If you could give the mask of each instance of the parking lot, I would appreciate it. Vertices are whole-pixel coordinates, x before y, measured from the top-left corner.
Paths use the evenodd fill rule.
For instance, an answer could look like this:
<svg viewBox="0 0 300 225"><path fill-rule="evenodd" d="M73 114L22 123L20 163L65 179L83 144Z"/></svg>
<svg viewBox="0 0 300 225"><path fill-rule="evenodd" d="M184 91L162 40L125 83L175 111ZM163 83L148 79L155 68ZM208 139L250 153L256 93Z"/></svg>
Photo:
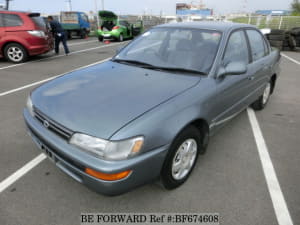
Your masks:
<svg viewBox="0 0 300 225"><path fill-rule="evenodd" d="M275 209L282 206L280 201L276 202L271 196L270 187L267 183L268 171L263 166L264 160L259 153L257 145L258 140L254 135L255 130L251 124L248 114L252 111L244 111L236 117L215 136L211 138L207 153L199 158L195 170L185 184L172 191L166 191L157 184L149 184L133 190L128 193L114 197L103 196L91 191L62 172L48 160L40 156L41 152L34 144L27 134L23 120L22 113L28 94L38 85L52 78L73 70L105 60L112 56L118 47L127 44L114 42L107 44L99 43L94 37L86 40L73 40L68 43L72 53L68 56L60 55L56 56L52 52L46 55L35 57L30 61L22 64L12 64L0 59L0 219L1 225L80 224L80 214L84 212L167 212L182 213L195 212L220 213L220 224L233 225L275 225L279 216L286 217L285 211L275 213ZM281 63L281 75L278 80L276 89L265 110L255 113L276 174L289 212L294 225L300 224L300 121L300 52L283 52ZM4 186L3 181L8 178L12 178L21 177L2 190ZM21 174L14 174L18 169Z"/></svg>

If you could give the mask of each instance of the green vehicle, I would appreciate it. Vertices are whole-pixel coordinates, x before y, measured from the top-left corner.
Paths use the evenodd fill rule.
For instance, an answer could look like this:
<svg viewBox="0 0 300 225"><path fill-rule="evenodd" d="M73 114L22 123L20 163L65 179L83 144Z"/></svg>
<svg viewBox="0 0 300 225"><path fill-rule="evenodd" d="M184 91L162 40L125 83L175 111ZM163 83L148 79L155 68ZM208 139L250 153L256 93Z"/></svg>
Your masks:
<svg viewBox="0 0 300 225"><path fill-rule="evenodd" d="M97 30L97 33L99 41L110 40L116 40L121 42L125 40L126 39L130 39L138 35L143 32L143 22L141 21L137 21L137 22L133 24L128 22L128 21L121 19L119 19L117 15L110 11L99 11L99 15L101 22L100 27L101 28Z"/></svg>

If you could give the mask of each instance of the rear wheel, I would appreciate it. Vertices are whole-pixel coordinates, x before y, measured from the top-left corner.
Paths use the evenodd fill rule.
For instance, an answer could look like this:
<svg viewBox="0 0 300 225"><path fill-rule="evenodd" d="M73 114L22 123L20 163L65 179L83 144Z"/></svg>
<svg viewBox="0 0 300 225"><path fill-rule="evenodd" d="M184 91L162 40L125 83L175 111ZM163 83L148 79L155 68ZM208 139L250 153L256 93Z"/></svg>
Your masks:
<svg viewBox="0 0 300 225"><path fill-rule="evenodd" d="M253 109L257 110L261 110L264 109L268 102L271 94L272 86L271 82L268 82L266 86L262 95L251 105Z"/></svg>
<svg viewBox="0 0 300 225"><path fill-rule="evenodd" d="M27 60L28 56L26 49L21 45L16 43L10 43L12 44L8 44L4 49L4 54L6 59L14 63L19 63L23 62Z"/></svg>
<svg viewBox="0 0 300 225"><path fill-rule="evenodd" d="M86 30L81 30L80 35L81 39L85 39L87 35L87 34Z"/></svg>
<svg viewBox="0 0 300 225"><path fill-rule="evenodd" d="M195 165L200 151L202 151L201 136L199 130L193 126L189 126L182 131L175 139L169 150L168 154L164 163L163 168L161 174L161 179L163 186L167 189L173 189L181 185L186 181L193 169Z"/></svg>
<svg viewBox="0 0 300 225"><path fill-rule="evenodd" d="M120 34L119 38L119 42L123 42L124 41L124 37L123 34Z"/></svg>

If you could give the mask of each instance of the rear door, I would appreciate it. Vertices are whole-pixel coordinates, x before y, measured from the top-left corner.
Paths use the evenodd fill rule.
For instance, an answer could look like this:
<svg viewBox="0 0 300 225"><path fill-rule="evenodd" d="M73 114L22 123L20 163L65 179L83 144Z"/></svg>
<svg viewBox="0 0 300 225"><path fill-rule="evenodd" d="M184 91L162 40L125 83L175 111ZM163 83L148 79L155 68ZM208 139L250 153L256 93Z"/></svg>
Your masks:
<svg viewBox="0 0 300 225"><path fill-rule="evenodd" d="M0 15L0 48L1 50L4 43L5 30L3 18L3 14L1 12ZM3 52L0 51L0 56L3 56Z"/></svg>
<svg viewBox="0 0 300 225"><path fill-rule="evenodd" d="M269 49L262 34L258 31L254 29L247 29L246 31L247 37L249 41L250 52L251 62L249 66L250 72L252 73L251 80L251 92L247 101L248 105L249 104L253 103L262 93L264 89L267 82L269 81L271 73L272 57L271 59Z"/></svg>
<svg viewBox="0 0 300 225"><path fill-rule="evenodd" d="M2 49L3 41L5 35L5 31L3 18L3 14L1 12L0 15L0 49ZM0 54L1 56L1 51Z"/></svg>

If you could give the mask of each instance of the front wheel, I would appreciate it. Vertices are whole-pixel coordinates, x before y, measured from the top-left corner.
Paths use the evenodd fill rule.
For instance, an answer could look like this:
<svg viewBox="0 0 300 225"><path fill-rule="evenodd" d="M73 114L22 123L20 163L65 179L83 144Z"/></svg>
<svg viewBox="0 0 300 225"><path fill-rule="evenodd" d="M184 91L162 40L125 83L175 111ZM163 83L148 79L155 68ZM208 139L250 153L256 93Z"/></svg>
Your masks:
<svg viewBox="0 0 300 225"><path fill-rule="evenodd" d="M16 43L10 43L12 44L8 44L4 49L4 54L6 59L14 63L21 63L27 60L28 56L26 49L21 45Z"/></svg>
<svg viewBox="0 0 300 225"><path fill-rule="evenodd" d="M272 86L271 82L268 82L266 86L262 95L251 105L253 109L257 110L261 110L264 109L268 102L271 94Z"/></svg>
<svg viewBox="0 0 300 225"><path fill-rule="evenodd" d="M167 189L173 189L181 185L186 181L193 169L196 163L199 154L198 153L202 151L201 136L199 130L193 126L189 126L180 133L175 139L173 143L170 148L162 169L161 174L161 179L163 186Z"/></svg>

